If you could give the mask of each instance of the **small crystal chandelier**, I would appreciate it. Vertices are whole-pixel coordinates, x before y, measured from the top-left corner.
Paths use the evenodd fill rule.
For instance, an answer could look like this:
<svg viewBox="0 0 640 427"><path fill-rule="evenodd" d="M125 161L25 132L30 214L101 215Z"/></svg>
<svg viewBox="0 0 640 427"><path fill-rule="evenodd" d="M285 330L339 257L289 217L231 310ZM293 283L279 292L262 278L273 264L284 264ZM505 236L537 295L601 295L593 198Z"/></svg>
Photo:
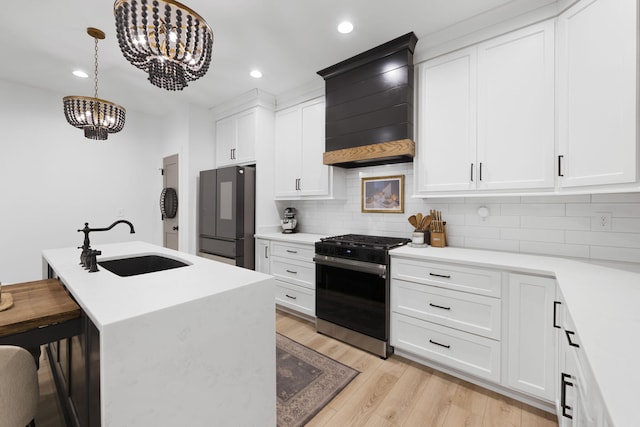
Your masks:
<svg viewBox="0 0 640 427"><path fill-rule="evenodd" d="M84 136L89 139L98 140L106 140L109 133L115 133L120 131L124 128L126 110L121 106L98 98L98 39L105 39L105 34L101 30L89 27L86 32L95 39L94 72L94 78L95 88L94 97L74 96L68 96L63 98L64 111L67 121L73 126L84 130Z"/></svg>
<svg viewBox="0 0 640 427"><path fill-rule="evenodd" d="M174 0L115 0L114 11L118 41L123 55L133 65L148 72L148 79L152 84L167 90L183 90L189 83L205 75L211 62L213 39L213 32L204 19L191 9Z"/></svg>

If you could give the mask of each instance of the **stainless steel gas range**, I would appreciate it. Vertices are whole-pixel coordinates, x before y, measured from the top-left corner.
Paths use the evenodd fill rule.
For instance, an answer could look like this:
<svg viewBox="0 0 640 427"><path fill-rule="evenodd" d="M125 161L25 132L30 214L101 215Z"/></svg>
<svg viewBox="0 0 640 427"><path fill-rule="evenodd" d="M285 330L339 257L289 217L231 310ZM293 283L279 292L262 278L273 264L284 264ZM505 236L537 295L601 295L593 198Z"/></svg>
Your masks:
<svg viewBox="0 0 640 427"><path fill-rule="evenodd" d="M338 339L375 354L386 359L394 351L389 344L389 318L390 314L389 291L389 250L407 244L411 239L351 234L325 238L315 244L316 284L316 331Z"/></svg>

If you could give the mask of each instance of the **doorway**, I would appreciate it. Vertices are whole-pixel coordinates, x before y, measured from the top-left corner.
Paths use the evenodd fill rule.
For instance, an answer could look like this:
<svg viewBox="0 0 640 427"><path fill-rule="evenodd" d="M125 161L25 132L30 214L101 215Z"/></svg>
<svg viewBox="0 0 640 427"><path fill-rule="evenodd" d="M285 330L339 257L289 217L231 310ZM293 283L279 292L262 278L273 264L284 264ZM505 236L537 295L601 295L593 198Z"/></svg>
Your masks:
<svg viewBox="0 0 640 427"><path fill-rule="evenodd" d="M163 158L163 189L173 189L179 200L179 168L178 163L179 159L178 154L176 154ZM178 250L179 246L179 215L176 209L174 216L170 217L162 213L163 229L163 246L171 249Z"/></svg>

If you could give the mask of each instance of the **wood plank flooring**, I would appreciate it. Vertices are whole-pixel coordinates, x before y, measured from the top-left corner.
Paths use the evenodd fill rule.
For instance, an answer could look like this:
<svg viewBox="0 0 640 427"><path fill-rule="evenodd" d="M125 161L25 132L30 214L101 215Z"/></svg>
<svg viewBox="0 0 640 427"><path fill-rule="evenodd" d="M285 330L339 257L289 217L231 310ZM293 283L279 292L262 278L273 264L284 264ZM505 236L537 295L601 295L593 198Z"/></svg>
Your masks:
<svg viewBox="0 0 640 427"><path fill-rule="evenodd" d="M554 415L550 414L395 355L385 360L328 337L316 333L313 324L290 314L276 311L276 330L282 334L360 371L359 375L332 401L308 423L309 427L357 426L378 427L404 426L409 427L554 427L558 425ZM35 424L39 427L65 427L48 363L44 351L39 370L40 400Z"/></svg>
<svg viewBox="0 0 640 427"><path fill-rule="evenodd" d="M282 334L360 371L359 375L309 423L308 427L335 426L347 426L388 427L392 426L457 427L554 427L558 425L555 415L543 411L395 355L385 360L328 337L316 333L314 325L295 316L278 311L276 315L276 330Z"/></svg>

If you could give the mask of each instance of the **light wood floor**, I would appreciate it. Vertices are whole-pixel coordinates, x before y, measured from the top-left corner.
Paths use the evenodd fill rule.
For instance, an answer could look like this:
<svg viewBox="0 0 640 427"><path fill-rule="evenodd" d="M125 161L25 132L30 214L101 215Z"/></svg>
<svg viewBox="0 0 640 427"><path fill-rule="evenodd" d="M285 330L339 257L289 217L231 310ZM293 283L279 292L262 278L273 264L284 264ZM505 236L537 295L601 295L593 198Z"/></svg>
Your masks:
<svg viewBox="0 0 640 427"><path fill-rule="evenodd" d="M360 371L359 375L309 423L308 427L331 426L352 426L383 427L394 426L455 427L498 427L502 426L525 427L554 427L558 425L554 415L529 406L395 355L385 360L330 338L316 333L314 325L289 314L277 311L276 328L278 332L313 349Z"/></svg>
<svg viewBox="0 0 640 427"><path fill-rule="evenodd" d="M276 328L278 332L313 349L360 371L359 375L309 423L309 427L357 426L376 427L402 426L439 427L554 427L558 425L553 415L397 356L393 356L385 360L328 337L316 333L312 323L278 310L276 314ZM37 427L65 427L48 363L43 352L39 369L40 401L36 423Z"/></svg>

